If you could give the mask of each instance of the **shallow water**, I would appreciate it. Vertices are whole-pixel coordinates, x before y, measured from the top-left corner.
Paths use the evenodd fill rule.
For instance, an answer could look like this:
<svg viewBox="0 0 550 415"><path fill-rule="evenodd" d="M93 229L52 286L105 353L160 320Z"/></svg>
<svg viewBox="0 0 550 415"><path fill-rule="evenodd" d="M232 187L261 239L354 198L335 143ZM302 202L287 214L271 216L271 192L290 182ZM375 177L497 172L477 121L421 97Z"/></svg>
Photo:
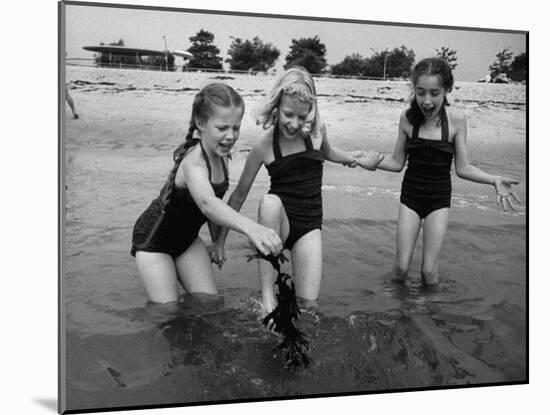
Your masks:
<svg viewBox="0 0 550 415"><path fill-rule="evenodd" d="M220 296L215 298L184 297L176 310L145 304L140 288L133 279L132 264L123 265L115 256L102 260L101 272L92 265L65 277L76 294L67 304L68 313L67 330L69 408L83 408L244 399L458 385L524 381L526 377L525 258L521 253L522 225L469 228L452 224L442 259L442 277L439 290L430 292L421 286L417 272L403 285L390 282L386 271L392 258L393 246L379 244L395 227L395 223L363 220L325 222L325 266L323 287L318 307L303 310L298 327L308 335L313 363L308 369L285 370L283 357L272 352L280 340L261 326L257 291L251 289L255 283L255 264L245 264L246 246L244 242L228 247L234 258L219 276ZM504 262L503 247L518 253Z"/></svg>
<svg viewBox="0 0 550 415"><path fill-rule="evenodd" d="M453 206L441 258L441 282L438 290L427 291L420 283L421 234L407 283L395 284L388 279L393 259L400 175L356 171L327 163L324 176L323 283L318 306L304 309L298 326L310 339L313 364L306 369L285 371L283 357L272 353L280 339L261 326L256 266L245 259L250 250L244 237L231 233L226 247L229 259L221 272L216 270L220 296L183 296L177 308L148 304L129 253L132 227L136 217L157 194L169 166L169 156L183 127L171 128L178 95L184 94L186 103L208 77L204 74L151 74L145 71L116 71L73 68L67 73L84 116L76 122L68 122L65 143L66 202L63 290L66 355L67 404L69 409L203 402L479 384L526 381L526 207L510 214L497 211L491 189L462 182L453 177ZM473 85L458 88L455 103L471 113L470 128L488 124L495 114L510 114L510 123L496 126L493 133L513 135L505 143L494 145L494 137L479 137L472 154L482 167L525 178L525 86ZM361 143L363 110L370 107L369 130L378 144L393 143L393 133L376 126L376 110L391 118L403 108L406 84L320 79L318 85L334 145L351 148ZM233 80L249 102L259 101L272 79L241 77ZM265 175L260 173L242 213L254 218L258 200L268 187ZM245 133L231 168L231 184L233 188L252 139ZM136 89L96 83L113 79L120 85L133 85ZM385 113L371 103L386 99ZM134 114L128 107L129 98L142 112ZM517 188L521 198L525 195L525 184ZM87 80L96 84L78 84L75 80ZM346 122L345 134L337 128ZM514 154L512 161L500 153Z"/></svg>

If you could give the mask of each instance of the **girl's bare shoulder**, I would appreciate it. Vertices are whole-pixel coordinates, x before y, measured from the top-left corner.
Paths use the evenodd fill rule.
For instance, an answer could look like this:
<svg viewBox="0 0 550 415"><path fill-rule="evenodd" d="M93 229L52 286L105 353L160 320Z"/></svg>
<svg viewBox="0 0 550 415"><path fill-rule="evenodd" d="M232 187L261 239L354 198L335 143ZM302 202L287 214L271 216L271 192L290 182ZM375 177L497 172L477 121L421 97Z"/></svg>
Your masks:
<svg viewBox="0 0 550 415"><path fill-rule="evenodd" d="M202 153L200 149L200 145L197 144L188 150L183 157L179 166L177 170L175 180L176 186L181 187L187 187L187 179L191 173L195 174L200 171L200 174L204 174L208 175L207 165L202 156Z"/></svg>
<svg viewBox="0 0 550 415"><path fill-rule="evenodd" d="M273 126L268 129L263 131L262 132L259 138L254 144L253 146L255 150L260 152L263 153L267 150L271 149L273 144L273 138L274 128Z"/></svg>
<svg viewBox="0 0 550 415"><path fill-rule="evenodd" d="M407 116L407 113L408 109L403 109L400 114L399 123L399 124L402 128L406 128L411 127L412 129L412 125L409 120Z"/></svg>
<svg viewBox="0 0 550 415"><path fill-rule="evenodd" d="M203 157L201 149L199 143L188 150L181 161L179 170L183 170L191 168L206 168L206 163Z"/></svg>
<svg viewBox="0 0 550 415"><path fill-rule="evenodd" d="M447 107L446 110L449 119L452 123L457 124L463 123L466 121L466 117L463 111L457 108L451 107Z"/></svg>
<svg viewBox="0 0 550 415"><path fill-rule="evenodd" d="M406 114L407 113L407 109L403 109L400 115L399 122L399 131L405 133L405 135L410 137L412 135L412 131L413 127L408 118Z"/></svg>

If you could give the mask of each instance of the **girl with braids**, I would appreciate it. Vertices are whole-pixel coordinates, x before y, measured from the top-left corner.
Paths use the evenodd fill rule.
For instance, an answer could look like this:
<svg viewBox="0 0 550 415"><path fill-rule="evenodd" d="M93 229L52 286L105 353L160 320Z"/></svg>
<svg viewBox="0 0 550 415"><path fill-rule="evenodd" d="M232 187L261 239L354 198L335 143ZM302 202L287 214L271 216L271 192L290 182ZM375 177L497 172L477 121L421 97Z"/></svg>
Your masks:
<svg viewBox="0 0 550 415"><path fill-rule="evenodd" d="M314 82L310 74L303 68L295 67L285 71L275 83L269 98L257 121L266 131L251 150L237 186L227 204L239 211L261 166L265 165L271 180L270 192L262 198L259 205L259 223L276 230L284 242L284 248L291 251L291 260L297 296L307 300L316 300L319 296L322 273L322 247L321 238L322 216L322 196L321 191L324 160L355 167L355 160L353 156L331 145L328 140L326 128L320 119ZM258 263L262 303L267 313L271 312L276 304L273 291L274 271L270 262L260 259ZM228 230L223 228L216 244L218 252L223 252L223 247ZM362 161L366 164L377 159L378 155L370 154L372 161L367 157Z"/></svg>
<svg viewBox="0 0 550 415"><path fill-rule="evenodd" d="M423 226L423 249L421 271L422 282L427 286L436 285L439 280L439 256L447 226L451 197L451 184L450 171L453 157L457 176L475 182L493 185L497 194L497 203L505 210L514 208L512 202L521 203L512 189L512 185L520 183L515 179L489 174L470 164L467 157L466 134L466 119L463 113L455 109L448 109L447 94L451 92L454 81L452 72L446 61L439 58L428 58L419 62L412 71L411 80L414 93L409 109L402 111L399 123L398 135L392 156L384 158L376 167L380 169L400 173L408 159L408 163L402 184L397 229L397 239L396 256L392 273L395 281L402 282L407 275L420 227ZM365 165L361 159L357 159L358 164L372 171L373 165Z"/></svg>
<svg viewBox="0 0 550 415"><path fill-rule="evenodd" d="M193 104L189 130L184 143L173 152L174 166L159 195L138 219L134 227L131 254L135 256L139 275L142 280L150 301L162 303L176 301L178 297L178 280L187 293L217 293L209 252L204 243L198 235L201 226L208 220L211 236L214 241L217 227L212 223L230 228L247 236L259 251L266 255L280 253L282 244L277 233L239 214L221 200L228 188L228 177L227 158L239 135L244 109L243 99L230 87L219 82L206 86L196 95Z"/></svg>

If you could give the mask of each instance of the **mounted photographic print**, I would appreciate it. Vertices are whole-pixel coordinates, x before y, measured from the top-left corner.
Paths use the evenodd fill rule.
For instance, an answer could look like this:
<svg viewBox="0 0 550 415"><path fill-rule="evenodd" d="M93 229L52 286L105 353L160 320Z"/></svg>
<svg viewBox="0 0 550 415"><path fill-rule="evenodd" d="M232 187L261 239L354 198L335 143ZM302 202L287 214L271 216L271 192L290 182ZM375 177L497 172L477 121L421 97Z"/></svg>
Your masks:
<svg viewBox="0 0 550 415"><path fill-rule="evenodd" d="M63 413L211 404L528 383L527 323L527 150L528 32L475 28L212 11L65 1L59 3L60 205L59 411Z"/></svg>

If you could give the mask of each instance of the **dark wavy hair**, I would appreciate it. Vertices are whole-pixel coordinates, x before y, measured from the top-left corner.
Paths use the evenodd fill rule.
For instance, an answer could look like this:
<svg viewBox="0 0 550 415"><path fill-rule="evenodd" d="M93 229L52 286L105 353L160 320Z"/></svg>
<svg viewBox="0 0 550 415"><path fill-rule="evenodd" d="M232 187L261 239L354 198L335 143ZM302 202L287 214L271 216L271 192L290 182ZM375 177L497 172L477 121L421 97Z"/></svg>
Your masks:
<svg viewBox="0 0 550 415"><path fill-rule="evenodd" d="M436 57L424 59L417 63L413 69L410 78L413 88L415 88L419 77L423 75L434 75L440 77L441 84L447 93L452 91L454 83L454 78L449 64L443 59ZM426 120L416 101L416 93L413 93L409 108L406 112L406 116L409 122L414 126L419 126ZM450 104L445 96L443 106L447 106Z"/></svg>

